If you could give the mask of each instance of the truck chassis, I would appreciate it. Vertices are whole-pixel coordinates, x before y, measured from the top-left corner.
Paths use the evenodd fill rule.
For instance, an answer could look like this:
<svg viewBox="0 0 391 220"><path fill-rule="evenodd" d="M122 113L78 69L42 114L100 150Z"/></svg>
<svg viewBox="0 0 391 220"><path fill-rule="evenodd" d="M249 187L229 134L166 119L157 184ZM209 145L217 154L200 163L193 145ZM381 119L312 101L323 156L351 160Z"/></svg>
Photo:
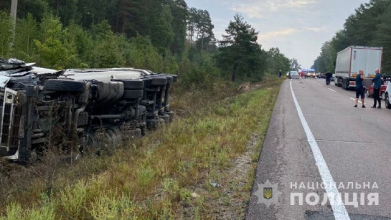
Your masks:
<svg viewBox="0 0 391 220"><path fill-rule="evenodd" d="M173 83L177 81L177 75L156 73L146 70L125 68L50 71L46 69L36 68L31 64L26 64L22 61L13 59L7 60L0 58L0 156L16 161L28 161L47 150L54 147L65 152L73 150L81 154L86 152L87 146L97 146L101 141L100 137L112 144L118 141L123 135L135 137L145 135L147 129L156 129L164 123L172 121L175 113L169 109L169 90Z"/></svg>

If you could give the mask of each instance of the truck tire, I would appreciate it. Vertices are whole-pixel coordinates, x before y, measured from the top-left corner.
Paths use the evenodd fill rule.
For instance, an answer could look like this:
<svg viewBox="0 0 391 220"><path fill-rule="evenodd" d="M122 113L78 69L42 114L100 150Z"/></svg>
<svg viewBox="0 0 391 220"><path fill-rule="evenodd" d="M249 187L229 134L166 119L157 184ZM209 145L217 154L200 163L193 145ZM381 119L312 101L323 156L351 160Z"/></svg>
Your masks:
<svg viewBox="0 0 391 220"><path fill-rule="evenodd" d="M176 75L171 75L173 78L173 82L177 82L178 76Z"/></svg>
<svg viewBox="0 0 391 220"><path fill-rule="evenodd" d="M167 80L168 85L169 84L172 84L173 82L173 77L171 76L166 76Z"/></svg>
<svg viewBox="0 0 391 220"><path fill-rule="evenodd" d="M170 83L177 82L178 76L173 74L171 74L159 73L159 76L164 76L168 78L172 78L172 80L170 79L168 79L168 83Z"/></svg>
<svg viewBox="0 0 391 220"><path fill-rule="evenodd" d="M54 79L50 79L45 82L44 86L46 90L53 91L72 92L77 92L81 93L85 91L86 89L86 85L84 82L78 81L68 80Z"/></svg>
<svg viewBox="0 0 391 220"><path fill-rule="evenodd" d="M151 85L154 86L165 86L167 83L167 78L165 77L155 77L151 78Z"/></svg>
<svg viewBox="0 0 391 220"><path fill-rule="evenodd" d="M124 90L124 93L122 97L124 99L135 99L142 98L144 93L144 91L142 90Z"/></svg>
<svg viewBox="0 0 391 220"><path fill-rule="evenodd" d="M350 89L349 88L349 80L347 79L342 79L342 88L346 90Z"/></svg>
<svg viewBox="0 0 391 220"><path fill-rule="evenodd" d="M115 81L119 81L123 83L124 85L124 89L127 90L142 90L144 87L144 81L140 80L113 80Z"/></svg>

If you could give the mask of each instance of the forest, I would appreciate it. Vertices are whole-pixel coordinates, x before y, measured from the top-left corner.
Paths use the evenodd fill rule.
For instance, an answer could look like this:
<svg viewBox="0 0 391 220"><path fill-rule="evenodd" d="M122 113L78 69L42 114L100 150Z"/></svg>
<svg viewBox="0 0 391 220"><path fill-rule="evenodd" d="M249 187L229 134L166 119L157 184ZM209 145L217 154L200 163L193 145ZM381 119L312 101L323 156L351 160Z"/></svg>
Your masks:
<svg viewBox="0 0 391 220"><path fill-rule="evenodd" d="M344 28L336 33L332 39L324 43L321 49L321 53L314 62L314 67L316 70L321 72L334 71L334 64L338 52L351 45L366 46L383 47L382 73L391 73L391 26L390 27L391 19L391 1L387 0L372 0L368 3L362 4L356 9L354 14L350 15L346 20L344 24Z"/></svg>
<svg viewBox="0 0 391 220"><path fill-rule="evenodd" d="M11 1L0 1L0 56L5 58L12 57L29 62L35 62L39 66L56 69L73 68L93 68L116 67L124 66L147 69L157 72L177 73L181 79L181 84L203 85L216 80L239 81L260 81L265 74L277 74L278 70L288 71L292 61L280 52L278 48L272 48L266 52L257 41L258 32L247 23L241 15L237 14L227 24L226 32L221 40L216 40L213 31L214 26L208 11L194 8L189 8L185 0L99 0L19 0L16 25L14 30L13 21L9 14Z"/></svg>
<svg viewBox="0 0 391 220"><path fill-rule="evenodd" d="M16 24L10 14L10 0L0 0L0 57L7 58L13 57L29 63L34 61L37 66L53 69L131 67L146 69L161 73L178 74L178 82L170 90L170 106L175 112L174 120L160 129L148 132L145 138L137 139L123 131L121 144L105 144L104 149L91 148L98 153L83 154L81 158L72 152L65 159L59 146L50 142L35 164L26 167L0 158L0 220L100 219L212 219L221 218L216 211L216 203L224 210L232 199L232 212L239 217L244 215L249 198L254 176L250 170L255 168L268 127L273 108L282 81L277 78L279 70L288 71L294 63L297 67L297 61L288 59L278 48L263 49L258 39L258 32L239 14L232 16L232 21L227 21L226 32L223 36L214 36L214 26L208 10L189 7L183 0L19 0ZM241 178L232 180L231 163L242 155L246 155L246 171L240 164ZM228 194L219 187L212 186L216 182L230 189L235 186L237 192ZM61 136L62 132L53 128L51 133ZM195 187L208 193L197 192Z"/></svg>

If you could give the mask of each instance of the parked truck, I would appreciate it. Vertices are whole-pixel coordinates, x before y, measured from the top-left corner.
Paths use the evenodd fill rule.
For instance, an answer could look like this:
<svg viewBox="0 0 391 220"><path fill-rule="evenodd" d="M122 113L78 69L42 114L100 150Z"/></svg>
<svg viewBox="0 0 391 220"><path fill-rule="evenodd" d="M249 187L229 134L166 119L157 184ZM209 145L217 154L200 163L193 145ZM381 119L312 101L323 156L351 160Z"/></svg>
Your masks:
<svg viewBox="0 0 391 220"><path fill-rule="evenodd" d="M177 76L172 74L154 73L148 70L129 68L85 69L71 69L59 71L34 67L33 63L29 64L15 59L0 59L0 156L16 161L29 161L32 157L36 157L52 147L59 147L63 152L70 151L80 154L90 147L97 147L103 140L112 143L124 136L139 136L144 135L147 129L154 129L166 122L170 122L175 114L169 108L169 90L171 85L177 81Z"/></svg>
<svg viewBox="0 0 391 220"><path fill-rule="evenodd" d="M350 46L345 49L337 53L335 69L335 85L340 86L345 89L354 88L355 86L355 78L359 71L359 70L363 70L366 78L372 78L374 75L375 69L381 70L382 52L383 48L381 47L352 46ZM364 80L364 86L367 86L371 84L371 80Z"/></svg>

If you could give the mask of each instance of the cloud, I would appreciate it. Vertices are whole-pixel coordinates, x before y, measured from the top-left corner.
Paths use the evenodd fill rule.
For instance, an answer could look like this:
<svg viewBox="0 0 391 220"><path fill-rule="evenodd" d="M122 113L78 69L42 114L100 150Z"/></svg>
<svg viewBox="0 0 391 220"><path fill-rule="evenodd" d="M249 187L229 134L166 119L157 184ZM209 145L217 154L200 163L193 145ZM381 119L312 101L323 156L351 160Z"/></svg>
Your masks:
<svg viewBox="0 0 391 220"><path fill-rule="evenodd" d="M260 41L266 40L271 38L280 37L291 35L297 32L298 31L297 29L289 28L284 30L278 31L274 31L263 34L258 34L258 37Z"/></svg>
<svg viewBox="0 0 391 220"><path fill-rule="evenodd" d="M288 4L287 6L290 7L301 7L313 4L317 1L311 0L295 1L293 1L291 0Z"/></svg>
<svg viewBox="0 0 391 220"><path fill-rule="evenodd" d="M269 0L263 1L257 0L257 1L249 3L234 3L232 7L233 12L241 13L245 14L251 18L260 18L264 17L269 14L278 11L289 10L297 8L302 8L316 3L316 1L314 0Z"/></svg>
<svg viewBox="0 0 391 220"><path fill-rule="evenodd" d="M318 32L327 31L327 28L325 27L306 27L308 28L304 28L304 30L313 31L314 32Z"/></svg>
<svg viewBox="0 0 391 220"><path fill-rule="evenodd" d="M267 50L273 47L278 47L283 54L290 58L296 58L303 67L310 68L316 58L319 54L323 43L331 39L335 34L335 32L343 28L343 23L350 14L355 13L355 9L361 4L368 3L370 0L278 0L185 0L190 6L208 10L212 16L212 21L215 26L214 32L217 39L222 39L221 35L225 33L225 29L228 25L229 21L233 19L234 13L242 14L246 22L258 31L258 41L262 46L263 49Z"/></svg>

